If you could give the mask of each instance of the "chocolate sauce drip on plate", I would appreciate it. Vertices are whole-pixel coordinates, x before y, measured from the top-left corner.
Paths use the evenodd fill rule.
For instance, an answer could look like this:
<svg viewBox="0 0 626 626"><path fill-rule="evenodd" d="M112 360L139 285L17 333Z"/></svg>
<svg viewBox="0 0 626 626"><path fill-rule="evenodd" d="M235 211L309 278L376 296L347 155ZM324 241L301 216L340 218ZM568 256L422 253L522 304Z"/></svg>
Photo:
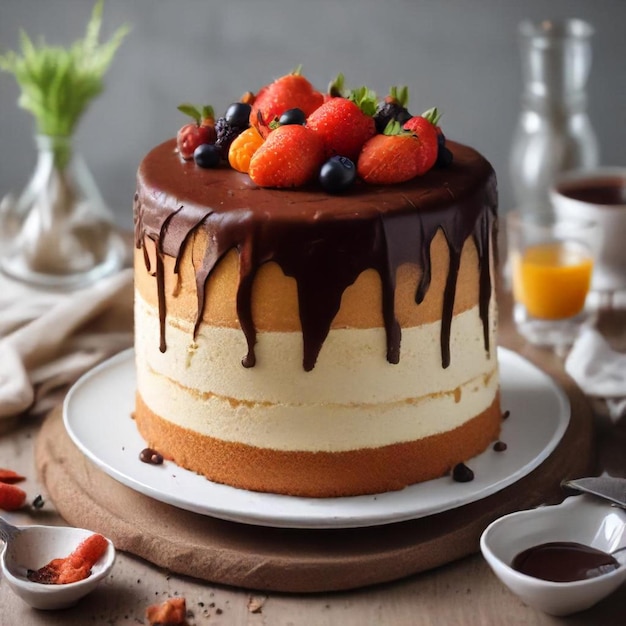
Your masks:
<svg viewBox="0 0 626 626"><path fill-rule="evenodd" d="M376 269L382 281L382 312L387 341L387 358L390 363L400 362L401 330L395 312L396 271L402 263L414 263L423 270L415 291L416 306L422 302L431 285L430 245L439 229L443 230L449 249L450 262L444 294L440 343L443 368L450 364L450 336L461 253L465 241L472 236L477 248L479 268L479 308L486 351L490 350L488 313L492 289L490 267L490 236L494 231L497 206L495 176L490 165L472 149L451 142L455 158L451 168L433 171L411 183L386 187L359 185L342 197L331 196L316 189L278 190L256 188L247 176L228 169L206 170L178 158L172 140L154 149L140 166L135 204L135 245L143 249L146 268L151 269L145 245L147 239L155 241L161 351L166 349L166 307L163 254L174 258L176 274L185 248L196 229L204 230L209 242L201 265L196 268L197 312L194 334L198 330L205 304L206 282L227 252L235 248L239 252L240 271L237 295L237 315L249 348L241 363L248 368L255 365L256 330L252 314L252 288L257 271L265 262L275 261L286 275L296 280L304 349L303 369L312 370L340 306L344 291L367 269Z"/></svg>

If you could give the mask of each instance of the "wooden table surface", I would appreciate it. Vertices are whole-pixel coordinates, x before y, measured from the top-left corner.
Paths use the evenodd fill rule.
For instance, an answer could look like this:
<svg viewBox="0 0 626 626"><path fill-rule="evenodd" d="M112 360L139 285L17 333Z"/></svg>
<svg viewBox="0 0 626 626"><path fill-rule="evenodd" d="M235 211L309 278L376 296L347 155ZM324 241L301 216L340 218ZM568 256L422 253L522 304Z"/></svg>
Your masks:
<svg viewBox="0 0 626 626"><path fill-rule="evenodd" d="M592 609L566 618L554 618L526 606L505 588L493 574L480 554L392 583L346 592L310 595L262 593L210 584L170 574L128 554L120 553L112 573L95 592L71 609L53 612L42 612L31 609L13 594L5 582L0 579L0 626L60 625L64 626L145 624L145 606L176 596L186 597L190 626L211 625L325 626L402 625L462 626L515 624L536 625L565 624L609 626L625 625L626 585ZM4 425L0 440L0 467L10 467L28 476L24 486L31 498L40 493L46 498L45 490L37 481L33 460L33 447L41 418L26 416L17 423ZM598 473L604 469L612 475L626 477L626 419L616 423L597 417ZM500 329L507 338L506 344L532 360L553 368L562 366L555 355L526 345L510 328L506 305ZM48 499L42 510L28 510L5 516L15 523L63 523ZM624 317L620 314L604 314L599 322L617 346L626 349Z"/></svg>

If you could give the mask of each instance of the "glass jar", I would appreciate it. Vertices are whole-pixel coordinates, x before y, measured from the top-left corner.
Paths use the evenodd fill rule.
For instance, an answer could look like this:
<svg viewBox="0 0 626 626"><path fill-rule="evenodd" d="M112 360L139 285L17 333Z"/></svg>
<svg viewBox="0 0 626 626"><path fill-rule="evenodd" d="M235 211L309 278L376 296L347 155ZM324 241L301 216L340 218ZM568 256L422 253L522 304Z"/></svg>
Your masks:
<svg viewBox="0 0 626 626"><path fill-rule="evenodd" d="M119 270L123 264L125 253L124 245L114 226L113 220L84 161L73 149L72 137L37 135L36 140L38 155L35 170L28 184L17 200L9 196L3 199L0 209L0 268L12 278L42 287L72 289L87 286L102 277Z"/></svg>
<svg viewBox="0 0 626 626"><path fill-rule="evenodd" d="M565 170L587 168L597 165L599 159L597 139L587 114L586 85L591 65L591 40L593 29L588 23L576 18L562 21L522 22L519 29L523 84L522 107L512 146L510 158L510 174L516 203L519 210L531 213L549 211L549 190L557 174Z"/></svg>

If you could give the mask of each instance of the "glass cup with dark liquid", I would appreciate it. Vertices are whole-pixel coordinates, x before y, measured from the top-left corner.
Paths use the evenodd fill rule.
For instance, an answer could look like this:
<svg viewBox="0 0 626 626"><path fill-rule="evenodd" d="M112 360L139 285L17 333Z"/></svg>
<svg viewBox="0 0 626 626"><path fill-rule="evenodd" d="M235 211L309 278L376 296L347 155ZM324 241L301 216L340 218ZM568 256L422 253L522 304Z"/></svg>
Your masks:
<svg viewBox="0 0 626 626"><path fill-rule="evenodd" d="M566 173L559 177L551 191L551 198L557 217L563 219L569 218L591 220L598 224L600 240L592 282L592 290L601 293L605 292L612 293L626 291L626 167L605 167L591 170L579 170Z"/></svg>

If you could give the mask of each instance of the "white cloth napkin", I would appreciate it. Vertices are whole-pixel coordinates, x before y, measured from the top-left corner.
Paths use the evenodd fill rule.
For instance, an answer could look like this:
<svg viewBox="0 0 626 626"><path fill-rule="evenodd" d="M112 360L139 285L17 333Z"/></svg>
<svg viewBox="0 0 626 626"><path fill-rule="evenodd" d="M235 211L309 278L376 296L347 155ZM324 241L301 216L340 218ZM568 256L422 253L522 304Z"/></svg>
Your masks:
<svg viewBox="0 0 626 626"><path fill-rule="evenodd" d="M577 383L586 395L593 399L604 402L611 418L616 419L626 415L626 354L614 351L602 336L599 331L591 327L585 327L577 339L565 361L565 370ZM595 401L594 408L598 409L603 405Z"/></svg>
<svg viewBox="0 0 626 626"><path fill-rule="evenodd" d="M126 269L87 288L72 292L55 292L33 289L4 277L0 277L0 419L18 415L26 411L39 412L49 409L53 392L74 382L79 376L99 362L132 344L132 269Z"/></svg>

